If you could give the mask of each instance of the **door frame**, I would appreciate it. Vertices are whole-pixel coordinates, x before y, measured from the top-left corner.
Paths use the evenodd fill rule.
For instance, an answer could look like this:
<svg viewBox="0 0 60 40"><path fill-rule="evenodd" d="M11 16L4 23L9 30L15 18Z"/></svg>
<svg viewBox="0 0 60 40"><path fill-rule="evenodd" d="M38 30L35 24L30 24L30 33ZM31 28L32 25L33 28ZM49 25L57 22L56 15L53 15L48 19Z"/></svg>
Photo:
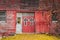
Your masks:
<svg viewBox="0 0 60 40"><path fill-rule="evenodd" d="M16 29L16 34L21 34L22 32L22 13L16 13ZM18 23L17 25L17 17L21 17L20 21L20 25ZM17 28L18 25L20 26L18 27ZM20 28L20 29L19 30L19 28Z"/></svg>

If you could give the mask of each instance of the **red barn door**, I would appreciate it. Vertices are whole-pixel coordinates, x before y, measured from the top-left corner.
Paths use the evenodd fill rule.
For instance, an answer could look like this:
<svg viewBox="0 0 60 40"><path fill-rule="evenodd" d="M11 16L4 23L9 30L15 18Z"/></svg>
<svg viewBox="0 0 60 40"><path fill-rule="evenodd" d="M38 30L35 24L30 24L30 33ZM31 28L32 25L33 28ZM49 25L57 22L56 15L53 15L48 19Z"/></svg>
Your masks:
<svg viewBox="0 0 60 40"><path fill-rule="evenodd" d="M23 13L22 16L23 14L22 19L22 27L24 28L22 28L24 33L33 33L34 31L34 14L32 13Z"/></svg>
<svg viewBox="0 0 60 40"><path fill-rule="evenodd" d="M35 20L36 32L39 33L48 33L49 31L49 25L51 17L50 14L52 14L48 11L39 11L35 12Z"/></svg>

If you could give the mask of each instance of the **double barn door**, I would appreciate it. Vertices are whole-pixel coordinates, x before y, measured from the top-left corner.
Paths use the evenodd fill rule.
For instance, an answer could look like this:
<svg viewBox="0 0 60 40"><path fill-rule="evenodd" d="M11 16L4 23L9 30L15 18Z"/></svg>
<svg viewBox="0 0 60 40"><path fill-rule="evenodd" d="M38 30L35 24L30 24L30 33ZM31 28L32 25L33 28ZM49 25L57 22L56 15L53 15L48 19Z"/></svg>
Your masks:
<svg viewBox="0 0 60 40"><path fill-rule="evenodd" d="M34 32L34 13L17 13L17 22L16 29L16 33L23 33L21 32L25 33L29 33Z"/></svg>

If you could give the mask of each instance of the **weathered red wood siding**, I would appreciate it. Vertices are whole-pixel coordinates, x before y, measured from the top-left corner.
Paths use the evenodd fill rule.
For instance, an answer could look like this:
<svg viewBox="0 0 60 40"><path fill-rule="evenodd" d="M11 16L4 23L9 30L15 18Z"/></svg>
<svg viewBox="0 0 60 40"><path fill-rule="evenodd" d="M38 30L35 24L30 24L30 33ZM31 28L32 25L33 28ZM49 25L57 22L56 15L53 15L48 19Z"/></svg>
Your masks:
<svg viewBox="0 0 60 40"><path fill-rule="evenodd" d="M6 13L6 21L7 25L9 28L8 29L8 33L12 32L15 33L16 31L16 11L12 10L7 10Z"/></svg>
<svg viewBox="0 0 60 40"><path fill-rule="evenodd" d="M50 12L48 11L36 11L35 14L35 23L36 33L49 33L49 29L51 20Z"/></svg>

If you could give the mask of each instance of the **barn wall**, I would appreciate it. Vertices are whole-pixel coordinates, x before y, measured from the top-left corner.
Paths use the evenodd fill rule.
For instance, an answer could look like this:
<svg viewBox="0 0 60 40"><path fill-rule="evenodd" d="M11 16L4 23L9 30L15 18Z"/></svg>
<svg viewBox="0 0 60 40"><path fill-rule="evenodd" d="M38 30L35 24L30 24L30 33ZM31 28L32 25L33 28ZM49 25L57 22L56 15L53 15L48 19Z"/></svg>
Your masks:
<svg viewBox="0 0 60 40"><path fill-rule="evenodd" d="M16 11L18 12L35 12L35 28L37 29L35 30L37 33L40 33L40 32L49 32L51 30L52 33L52 28L55 31L54 27L55 28L55 25L56 25L55 23L51 23L51 16L50 15L51 15L51 11L43 11L43 10L51 10L51 9L54 9L52 8L52 3L54 2L52 0L50 0L50 2L46 0L45 2L43 2L43 0L39 3L39 8L36 9L37 8L29 7L27 9L20 9L20 1L18 0L17 1L14 1L14 0L12 1L12 0L9 1L9 0L5 0L5 3L4 0L0 0L0 10L6 10L6 23L0 23L0 30L2 30L2 29L5 30L5 28L10 28L7 30L9 34L9 32L15 32L16 29L15 28L16 28ZM60 2L59 0L56 2L57 4L56 4L57 11L60 7L59 7L59 2ZM59 15L58 18L59 20L58 20L60 24L60 11L58 15ZM44 13L44 17L42 17L42 13ZM36 10L41 10L41 11L36 11ZM49 30L49 27L50 27L50 30ZM44 19L43 21L42 19ZM47 2L47 3L44 3ZM17 10L15 11L15 10ZM50 25L50 24L52 24ZM46 26L44 27L44 26ZM58 6L58 7L57 6ZM36 11L36 12L35 11ZM43 11L43 12L42 11ZM43 30L42 30L43 29ZM44 31L45 30L45 31Z"/></svg>
<svg viewBox="0 0 60 40"><path fill-rule="evenodd" d="M35 13L35 25L36 33L49 33L50 29L51 19L51 12L49 11L38 11L36 12Z"/></svg>
<svg viewBox="0 0 60 40"><path fill-rule="evenodd" d="M11 10L7 10L6 13L6 21L5 22L1 22L0 25L0 34L3 33L1 34L5 33L9 33L7 34L11 33L15 33L16 31L16 11L13 10L9 11Z"/></svg>
<svg viewBox="0 0 60 40"><path fill-rule="evenodd" d="M9 27L8 32L15 32L16 30L16 11L12 10L14 11L10 10L12 11L8 10L10 11L6 11L6 20L8 27Z"/></svg>

